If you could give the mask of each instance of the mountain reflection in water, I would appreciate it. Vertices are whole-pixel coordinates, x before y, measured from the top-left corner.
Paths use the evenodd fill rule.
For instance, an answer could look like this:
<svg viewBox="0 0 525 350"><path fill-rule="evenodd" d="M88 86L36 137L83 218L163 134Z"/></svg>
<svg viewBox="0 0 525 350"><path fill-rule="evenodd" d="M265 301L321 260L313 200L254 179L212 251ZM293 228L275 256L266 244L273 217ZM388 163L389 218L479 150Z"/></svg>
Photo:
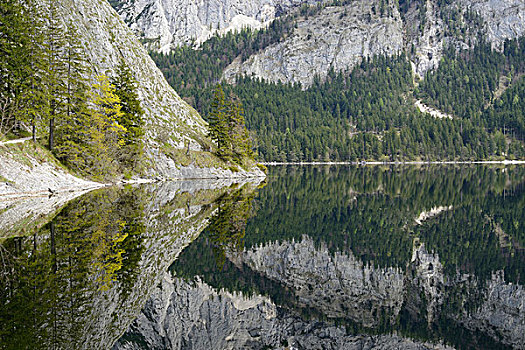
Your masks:
<svg viewBox="0 0 525 350"><path fill-rule="evenodd" d="M308 166L302 167L271 167L266 186L187 186L171 184L97 191L69 203L52 221L30 236L5 239L0 246L2 257L2 297L0 307L0 348L157 349L478 349L522 349L525 343L525 292L522 285L525 274L525 167L449 166L394 167Z"/></svg>
<svg viewBox="0 0 525 350"><path fill-rule="evenodd" d="M220 227L212 225L183 251L132 326L116 345L115 349L163 348L224 349L264 348L331 349L421 349L430 348L491 349L522 348L525 337L525 293L521 285L525 270L523 246L525 242L524 212L525 168L457 167L335 167L272 167L268 184L257 192L255 199L240 198L221 204L224 209L211 221L237 223L230 240ZM232 216L232 206L245 207L246 200L252 201L252 213ZM240 216L245 218L247 225L238 224Z"/></svg>

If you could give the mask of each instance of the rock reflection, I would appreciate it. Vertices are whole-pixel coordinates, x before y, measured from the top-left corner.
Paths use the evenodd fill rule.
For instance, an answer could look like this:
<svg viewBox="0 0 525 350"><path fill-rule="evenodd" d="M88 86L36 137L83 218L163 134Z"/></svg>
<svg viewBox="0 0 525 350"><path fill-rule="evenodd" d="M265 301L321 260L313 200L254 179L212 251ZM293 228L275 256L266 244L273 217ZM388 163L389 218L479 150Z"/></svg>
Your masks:
<svg viewBox="0 0 525 350"><path fill-rule="evenodd" d="M137 316L154 288L158 285L164 273L185 246L195 239L208 224L217 207L215 201L229 191L231 183L199 181L166 183L136 187L111 188L94 191L69 203L47 224L40 228L36 227L22 236L5 239L0 245L1 268L0 275L0 349L103 349L110 348Z"/></svg>
<svg viewBox="0 0 525 350"><path fill-rule="evenodd" d="M274 169L268 185L252 199L257 213L250 218L241 237L230 226L231 240L236 243L244 235L243 244L226 244L223 258L217 260L217 243L213 227L183 251L142 311L140 316L117 343L115 349L207 348L214 349L267 348L328 349L395 348L434 349L450 347L461 349L492 349L523 348L525 341L525 295L522 285L524 270L524 229L525 171L521 168L506 169L479 167L453 168L360 168L336 167L329 170L305 167ZM227 228L219 241L228 241Z"/></svg>

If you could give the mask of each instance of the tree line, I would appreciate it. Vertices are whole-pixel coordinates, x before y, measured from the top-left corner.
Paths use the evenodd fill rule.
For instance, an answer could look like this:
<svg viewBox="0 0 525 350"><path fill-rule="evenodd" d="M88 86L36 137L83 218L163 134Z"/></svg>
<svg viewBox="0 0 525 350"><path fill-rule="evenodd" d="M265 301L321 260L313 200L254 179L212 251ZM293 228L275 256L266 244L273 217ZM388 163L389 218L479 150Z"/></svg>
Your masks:
<svg viewBox="0 0 525 350"><path fill-rule="evenodd" d="M93 83L90 75L85 49L80 39L78 29L72 21L64 21L58 4L51 0L40 1L32 0L1 0L0 5L0 53L2 57L0 64L0 134L4 137L19 137L29 132L35 142L39 136L46 140L48 149L60 160L74 170L101 179L113 177L121 173L131 174L140 171L142 152L143 114L136 90L136 82L129 67L122 60L113 77L98 76Z"/></svg>
<svg viewBox="0 0 525 350"><path fill-rule="evenodd" d="M485 44L480 44L473 51L457 53L451 48L447 52L439 69L434 73L429 73L416 89L413 80L413 73L406 53L392 58L378 57L366 58L352 70L339 72L331 71L325 79L316 78L314 84L306 90L298 85L275 83L249 77L239 77L235 85L223 84L224 93L237 95L245 107L246 124L254 139L255 147L260 157L266 161L452 160L497 159L502 157L522 158L525 154L520 120L524 119L520 104L519 90L510 98L514 103L510 112L507 104L502 102L513 89L503 95L500 102L495 103L494 92L501 69L512 72L514 82L522 68L521 39L505 43L505 52L500 54ZM150 53L173 87L205 117L210 114L215 84L220 81L223 69L237 57L243 59L253 51L246 46L254 37L263 36L273 38L270 42L282 41L295 24L282 18L279 24L256 33L246 30L212 38L197 50L185 46L169 55ZM460 117L453 120L437 120L422 113L414 107L414 94L428 104ZM294 16L315 15L323 6L303 6ZM334 2L333 6L342 6L340 2Z"/></svg>

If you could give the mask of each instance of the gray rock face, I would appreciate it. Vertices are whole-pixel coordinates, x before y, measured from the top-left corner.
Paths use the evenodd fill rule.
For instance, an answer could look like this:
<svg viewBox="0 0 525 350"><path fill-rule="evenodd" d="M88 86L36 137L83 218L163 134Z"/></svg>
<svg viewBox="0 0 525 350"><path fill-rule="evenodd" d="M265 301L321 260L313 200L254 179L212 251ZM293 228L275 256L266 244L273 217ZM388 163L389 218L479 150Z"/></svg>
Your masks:
<svg viewBox="0 0 525 350"><path fill-rule="evenodd" d="M501 44L507 39L516 38L525 34L525 2L521 0L474 0L470 1L464 0L460 0L458 5L471 9L483 19L484 25L484 32L488 40L495 46L501 48Z"/></svg>
<svg viewBox="0 0 525 350"><path fill-rule="evenodd" d="M437 0L415 1L401 19L396 1L388 0L385 9L381 14L379 0L368 1L356 0L345 6L326 8L318 14L307 19L299 17L295 31L282 42L273 45L243 62L235 61L225 71L223 77L230 82L234 81L236 75L243 74L263 78L270 81L300 83L307 87L312 83L314 74L324 78L329 70L349 70L365 57L376 55L392 55L404 51L410 54L415 74L422 76L429 70L437 68L443 53L443 48L450 43L460 48L464 48L484 37L497 48L501 48L503 40L525 35L525 3L520 0L456 0L450 4L439 6ZM214 33L245 26L260 28L280 14L287 14L302 3L313 4L322 0L203 0L199 1L179 0L119 0L117 7L122 17L150 48L166 52L172 48L195 39L199 42L205 40ZM454 23L443 23L442 12L455 11L461 19ZM481 18L481 25L466 21L466 14L471 11ZM458 26L463 28L450 36L448 29ZM456 34L463 31L467 34Z"/></svg>
<svg viewBox="0 0 525 350"><path fill-rule="evenodd" d="M411 57L413 70L418 75L422 77L426 71L437 68L442 57L445 40L444 35L445 29L445 25L440 17L440 10L435 2L431 1L427 1L422 4L417 4L409 8L405 16L405 24L404 22L406 48L411 51L412 47L414 51ZM421 13L425 14L421 18Z"/></svg>
<svg viewBox="0 0 525 350"><path fill-rule="evenodd" d="M260 28L280 14L288 11L292 8L304 3L314 4L323 0L181 0L118 0L116 7L121 16L130 27L145 43L150 48L165 52L184 43L188 44L194 40L203 41L210 37L213 33L245 27Z"/></svg>
<svg viewBox="0 0 525 350"><path fill-rule="evenodd" d="M518 0L495 1L481 0L473 2L459 0L451 4L440 8L436 1L428 0L421 3L415 3L410 7L402 20L394 3L390 1L384 14L379 14L377 1L356 1L344 7L327 8L312 18L299 20L297 29L284 42L274 45L251 57L245 62L236 61L225 70L223 77L230 82L234 82L236 75L254 76L272 81L300 83L307 87L311 85L315 73L323 79L331 68L336 71L349 70L366 57L377 55L393 55L404 51L410 53L414 71L417 75L422 76L429 70L437 68L447 43L451 43L461 49L468 48L470 42L475 43L483 36L497 48L501 48L504 40L521 36L525 33L525 4ZM444 23L441 14L447 11L457 11L464 21L466 12L471 11L479 16L483 22L480 28L476 23ZM463 26L466 32L465 37L446 36L448 26Z"/></svg>
<svg viewBox="0 0 525 350"><path fill-rule="evenodd" d="M337 71L349 70L364 58L376 55L391 55L400 53L403 48L403 24L397 8L390 2L389 6L391 16L381 16L379 12L371 9L377 5L372 1L359 0L343 7L328 7L322 10L320 14L309 18L298 20L297 26L292 35L282 42L268 48L262 52L251 57L244 63L235 62L226 69L224 73L226 80L232 82L237 74L263 78L275 82L279 81L297 83L307 86L311 85L315 75L324 78L330 69Z"/></svg>
<svg viewBox="0 0 525 350"><path fill-rule="evenodd" d="M183 149L188 147L192 150L203 150L203 145L210 142L206 137L206 123L193 108L183 101L169 85L144 48L106 0L60 0L61 8L65 23L71 22L75 24L86 53L93 81L97 75L113 76L121 59L127 64L138 82L138 94L141 101L141 105L145 111L145 153L149 157L150 165L149 175L155 176L159 174L167 178L178 177L180 173L173 173L171 168L166 165L169 160L165 150L176 148Z"/></svg>
<svg viewBox="0 0 525 350"><path fill-rule="evenodd" d="M343 327L332 326L314 321L306 322L279 308L269 299L259 296L247 296L240 293L233 294L223 291L217 291L198 279L192 283L165 275L161 285L157 288L140 315L123 337L115 345L113 349L259 349L267 348L276 349L434 349L448 349L444 346L420 343L394 335L368 336L349 335Z"/></svg>

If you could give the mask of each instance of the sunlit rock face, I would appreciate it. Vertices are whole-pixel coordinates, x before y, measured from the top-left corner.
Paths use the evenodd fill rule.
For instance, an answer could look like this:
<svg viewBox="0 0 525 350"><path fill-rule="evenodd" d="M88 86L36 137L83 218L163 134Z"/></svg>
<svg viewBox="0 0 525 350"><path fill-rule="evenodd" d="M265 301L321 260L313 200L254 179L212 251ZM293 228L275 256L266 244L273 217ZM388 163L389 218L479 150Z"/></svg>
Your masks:
<svg viewBox="0 0 525 350"><path fill-rule="evenodd" d="M376 3L370 1L360 0L345 6L327 7L318 14L311 17L299 19L296 28L291 35L282 42L276 44L251 57L245 62L235 62L224 71L224 78L233 83L236 75L242 75L258 77L274 82L286 82L299 83L306 87L312 84L315 76L323 78L327 75L330 69L337 71L350 70L364 58L376 55L389 55L399 54L403 48L403 23L396 7L390 4L384 15L375 10Z"/></svg>
<svg viewBox="0 0 525 350"><path fill-rule="evenodd" d="M416 74L422 78L427 71L437 68L442 57L444 48L451 43L459 49L465 49L482 38L493 44L495 48L500 48L505 40L519 37L525 33L525 4L518 0L496 1L456 1L448 5L438 5L437 1L426 0L414 2L401 16L395 2L387 2L386 10L380 13L378 1L355 1L348 5L325 9L313 17L300 19L294 32L282 42L271 46L249 58L246 62L235 61L225 71L223 77L233 83L236 75L253 76L271 81L299 83L306 87L310 86L316 73L322 80L331 68L336 71L350 70L364 58L376 55L392 55L404 52L408 54ZM457 13L460 19L456 22L447 22L443 19L452 12ZM469 12L475 14L474 18L466 17ZM462 30L465 34L459 35Z"/></svg>
<svg viewBox="0 0 525 350"><path fill-rule="evenodd" d="M322 80L332 68L336 71L349 70L366 57L377 55L392 55L404 52L408 54L416 74L422 78L427 71L437 67L442 57L444 48L451 44L460 49L465 49L483 38L500 49L504 40L521 36L525 33L525 4L520 0L480 0L472 1L456 0L445 4L436 0L411 1L408 7L400 9L397 1L357 0L342 6L329 7L309 17L298 17L297 27L288 37L254 55L244 62L236 61L225 70L223 77L230 82L234 81L236 75L242 74L272 81L299 83L306 87L310 86L316 74ZM125 21L150 49L167 52L182 44L201 43L214 34L247 27L259 29L278 16L289 14L302 4L315 4L323 1L316 0L214 0L188 1L184 0L113 0L113 4ZM448 18L453 13L456 20L451 22Z"/></svg>
<svg viewBox="0 0 525 350"><path fill-rule="evenodd" d="M111 1L123 19L138 36L143 39L147 47L164 52L168 52L179 45L207 40L214 33L223 33L230 30L239 30L246 26L255 29L262 28L278 16L288 12L292 9L304 3L315 4L323 0L182 0L115 0Z"/></svg>

